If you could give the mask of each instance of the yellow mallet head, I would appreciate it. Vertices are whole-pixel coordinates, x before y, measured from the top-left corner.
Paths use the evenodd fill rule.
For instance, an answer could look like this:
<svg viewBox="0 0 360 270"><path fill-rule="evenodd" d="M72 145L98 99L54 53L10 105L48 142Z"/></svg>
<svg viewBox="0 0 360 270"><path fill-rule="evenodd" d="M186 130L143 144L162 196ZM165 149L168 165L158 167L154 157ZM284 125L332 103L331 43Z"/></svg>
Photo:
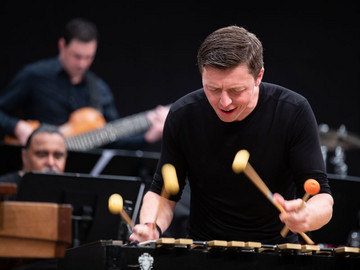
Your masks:
<svg viewBox="0 0 360 270"><path fill-rule="evenodd" d="M246 150L242 150L238 151L234 159L232 166L233 171L236 173L241 173L245 168L248 162L249 158L249 152Z"/></svg>
<svg viewBox="0 0 360 270"><path fill-rule="evenodd" d="M123 209L123 201L122 197L118 194L114 193L116 194L113 194L109 197L108 204L109 211L113 214L120 214L120 213Z"/></svg>
<svg viewBox="0 0 360 270"><path fill-rule="evenodd" d="M179 186L175 168L172 164L164 164L162 168L162 173L164 181L164 187L167 193L171 195L173 195L177 194L179 190Z"/></svg>

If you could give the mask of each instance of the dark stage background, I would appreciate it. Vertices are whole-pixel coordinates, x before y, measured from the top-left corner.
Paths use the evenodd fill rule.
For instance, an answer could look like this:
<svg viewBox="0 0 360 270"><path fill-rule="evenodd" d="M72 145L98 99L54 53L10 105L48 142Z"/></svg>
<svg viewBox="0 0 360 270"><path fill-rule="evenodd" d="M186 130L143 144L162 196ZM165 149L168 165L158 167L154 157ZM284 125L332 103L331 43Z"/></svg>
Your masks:
<svg viewBox="0 0 360 270"><path fill-rule="evenodd" d="M257 35L264 45L265 74L264 81L280 84L305 96L310 102L319 123L325 123L335 130L343 123L350 132L360 135L360 94L358 85L360 36L359 11L356 1L291 1L282 3L271 1L262 4L256 1L247 2L215 1L74 1L2 1L0 10L1 34L3 48L0 52L0 86L2 91L17 71L27 63L57 54L57 42L61 28L68 19L79 16L89 19L98 25L100 33L100 42L97 56L91 68L106 81L112 88L120 115L124 116L153 108L158 104L169 104L186 93L201 87L201 80L196 64L197 49L204 38L215 29L233 24L243 26ZM360 175L358 163L360 159L360 151L356 148L346 152L350 175ZM154 145L150 150L159 150L159 145Z"/></svg>

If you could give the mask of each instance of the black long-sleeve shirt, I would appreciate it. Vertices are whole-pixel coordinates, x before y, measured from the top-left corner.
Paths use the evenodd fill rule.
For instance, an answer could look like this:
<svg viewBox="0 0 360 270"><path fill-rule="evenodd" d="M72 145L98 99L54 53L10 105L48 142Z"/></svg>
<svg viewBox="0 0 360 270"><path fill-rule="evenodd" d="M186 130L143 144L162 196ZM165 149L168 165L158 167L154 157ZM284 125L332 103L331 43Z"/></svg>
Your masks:
<svg viewBox="0 0 360 270"><path fill-rule="evenodd" d="M310 178L316 179L321 185L321 192L330 193L318 137L317 124L310 106L305 98L287 89L273 84L261 83L258 102L253 112L242 121L227 123L220 120L206 99L203 89L191 93L177 101L171 108L165 123L160 161L150 190L160 194L163 183L161 168L163 164L170 163L175 166L181 188L188 177L191 189L190 222L190 237L194 239L207 240L224 240L255 241L274 244L284 242L297 242L297 237L290 232L288 239L283 239L280 234L283 225L280 220L278 211L244 174L235 174L232 170L232 163L237 152L242 149L248 150L250 154L249 162L272 192L281 194L288 200L302 197L304 193L303 183ZM177 201L180 195L170 198Z"/></svg>

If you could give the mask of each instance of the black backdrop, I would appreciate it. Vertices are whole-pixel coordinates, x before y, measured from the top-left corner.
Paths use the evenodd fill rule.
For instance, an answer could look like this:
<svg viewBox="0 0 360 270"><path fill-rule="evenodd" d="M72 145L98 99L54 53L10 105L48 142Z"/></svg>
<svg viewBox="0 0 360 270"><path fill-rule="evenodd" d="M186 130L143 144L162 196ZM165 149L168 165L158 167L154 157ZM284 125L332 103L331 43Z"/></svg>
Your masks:
<svg viewBox="0 0 360 270"><path fill-rule="evenodd" d="M100 42L97 56L92 67L112 88L120 115L124 116L152 108L159 104L168 104L186 93L201 87L201 80L196 64L196 52L202 40L211 32L218 28L233 24L243 26L257 35L264 45L265 74L264 81L280 84L305 96L310 102L319 123L327 123L335 130L343 123L349 131L360 134L360 116L358 102L360 95L357 83L359 68L360 28L359 19L360 11L355 1L337 1L333 0L284 2L234 1L106 1L14 1L1 1L0 15L2 50L0 50L0 85L2 91L12 77L21 67L30 62L57 54L57 42L61 28L68 19L79 16L92 20L98 25L100 32ZM348 151L349 174L360 175L355 166L360 159L359 149Z"/></svg>

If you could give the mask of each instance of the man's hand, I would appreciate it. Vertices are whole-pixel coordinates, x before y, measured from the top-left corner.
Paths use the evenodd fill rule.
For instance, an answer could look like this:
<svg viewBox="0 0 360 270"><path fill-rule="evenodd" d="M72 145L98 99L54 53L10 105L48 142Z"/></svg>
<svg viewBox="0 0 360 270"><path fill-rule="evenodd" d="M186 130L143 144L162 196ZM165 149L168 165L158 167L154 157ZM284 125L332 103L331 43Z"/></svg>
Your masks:
<svg viewBox="0 0 360 270"><path fill-rule="evenodd" d="M169 108L163 106L159 106L154 110L150 111L147 116L152 125L146 133L145 138L148 143L153 143L161 139L163 131L165 120L167 116L169 109Z"/></svg>
<svg viewBox="0 0 360 270"><path fill-rule="evenodd" d="M310 215L307 206L306 202L304 202L300 199L291 200L287 201L279 194L274 194L274 199L281 204L287 213L288 214L280 214L280 220L292 231L296 233L309 231L310 227L310 218L309 220Z"/></svg>
<svg viewBox="0 0 360 270"><path fill-rule="evenodd" d="M281 204L287 213L288 214L280 214L280 220L287 225L290 230L294 232L304 232L316 230L320 228L326 224L330 221L332 215L333 199L329 194L321 193L323 194L317 194L312 197L306 202L304 202L300 199L291 200L287 201L279 194L274 194L274 199L280 204Z"/></svg>
<svg viewBox="0 0 360 270"><path fill-rule="evenodd" d="M28 138L33 131L35 129L30 124L23 120L19 120L17 124L16 125L14 132L15 135L18 139L20 143L20 144L24 146L26 143Z"/></svg>
<svg viewBox="0 0 360 270"><path fill-rule="evenodd" d="M153 223L148 223L146 224L139 224L133 227L132 232L132 233L129 238L130 242L136 242L134 241L142 242L150 240L158 239L159 237L159 232L155 229L153 227Z"/></svg>

